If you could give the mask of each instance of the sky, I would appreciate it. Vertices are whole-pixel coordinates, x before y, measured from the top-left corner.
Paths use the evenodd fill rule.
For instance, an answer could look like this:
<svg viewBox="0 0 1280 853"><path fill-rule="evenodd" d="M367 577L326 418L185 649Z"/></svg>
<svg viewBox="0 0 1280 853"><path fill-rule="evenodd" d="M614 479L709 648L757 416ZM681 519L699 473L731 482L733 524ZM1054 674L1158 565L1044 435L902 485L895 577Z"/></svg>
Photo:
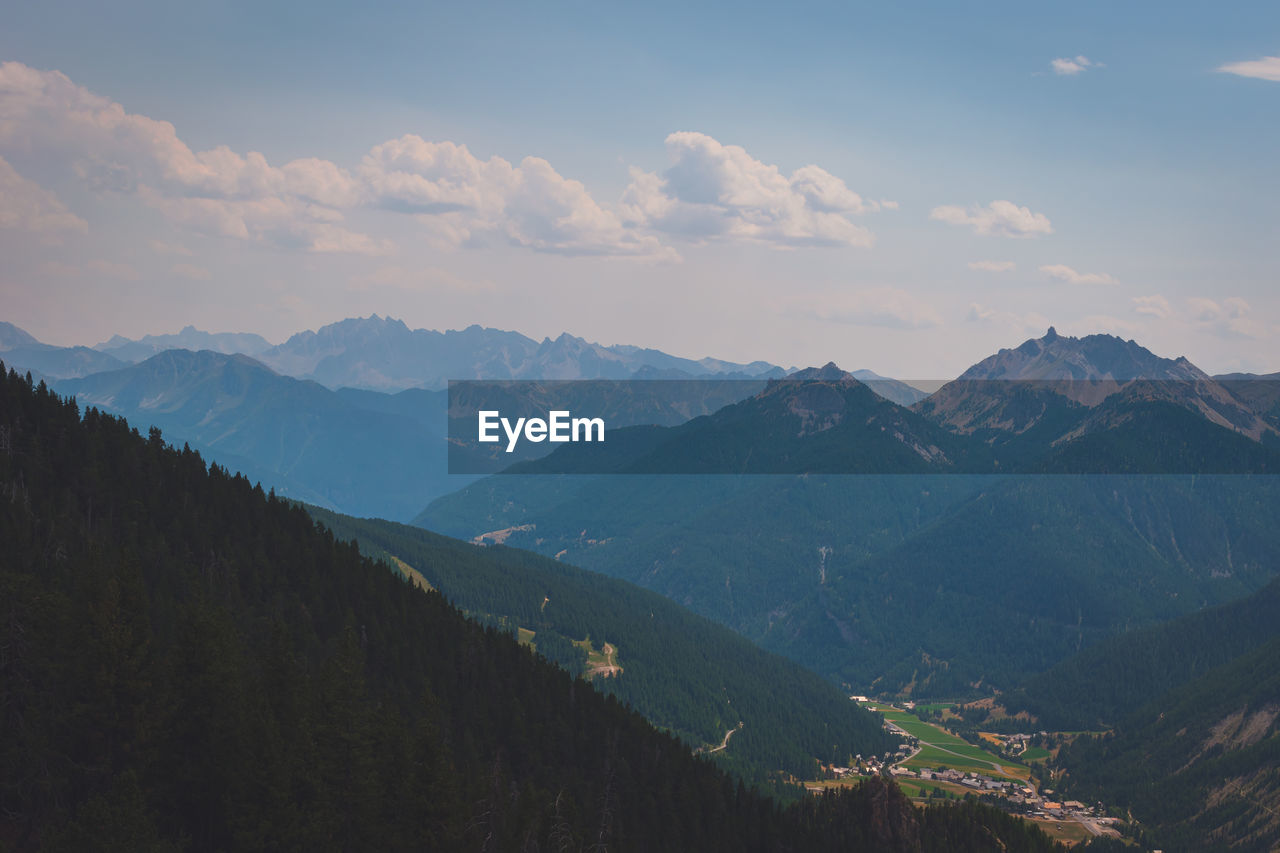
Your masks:
<svg viewBox="0 0 1280 853"><path fill-rule="evenodd" d="M350 316L391 315L416 328L499 327L539 338L567 332L598 342L656 347L677 355L802 366L827 363L914 379L954 376L974 361L1055 327L1063 334L1115 333L1169 357L1184 355L1207 371L1280 371L1280 5L1147 2L786 4L564 3L78 3L57 0L8 8L0 32L0 316L50 344L71 345L180 330L255 332L273 342Z"/></svg>

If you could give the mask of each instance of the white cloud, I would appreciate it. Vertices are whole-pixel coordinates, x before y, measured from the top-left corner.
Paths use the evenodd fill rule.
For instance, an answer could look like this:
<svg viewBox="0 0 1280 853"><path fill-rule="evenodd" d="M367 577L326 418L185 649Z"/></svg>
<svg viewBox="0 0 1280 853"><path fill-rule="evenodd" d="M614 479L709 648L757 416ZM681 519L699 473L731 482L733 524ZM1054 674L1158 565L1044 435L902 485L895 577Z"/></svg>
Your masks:
<svg viewBox="0 0 1280 853"><path fill-rule="evenodd" d="M997 272L1005 272L1014 270L1016 265L1014 261L1003 261L981 260L967 263L969 268L976 271Z"/></svg>
<svg viewBox="0 0 1280 853"><path fill-rule="evenodd" d="M1132 302L1136 313L1148 315L1161 319L1166 319L1171 316L1172 310L1170 303L1161 295L1132 297Z"/></svg>
<svg viewBox="0 0 1280 853"><path fill-rule="evenodd" d="M1075 285L1086 284L1104 284L1109 285L1118 284L1118 280L1106 273L1081 273L1066 265L1060 264L1053 265L1041 265L1039 270L1053 278Z"/></svg>
<svg viewBox="0 0 1280 853"><path fill-rule="evenodd" d="M15 148L56 159L96 190L133 195L179 224L204 233L323 253L386 254L394 248L389 241L352 230L343 224L345 211L368 206L417 215L437 241L449 245L485 243L495 239L541 251L575 254L670 256L655 236L626 227L617 213L598 204L581 183L561 176L544 159L526 158L516 167L496 156L482 162L461 145L406 136L374 147L354 173L326 159L302 158L273 167L260 152L237 153L225 145L196 153L181 140L170 123L127 112L124 107L79 86L59 72L44 72L10 61L0 66L0 149Z"/></svg>
<svg viewBox="0 0 1280 853"><path fill-rule="evenodd" d="M1193 297L1187 300L1194 319L1200 322L1210 322L1218 319L1224 315L1223 307L1213 300L1207 298Z"/></svg>
<svg viewBox="0 0 1280 853"><path fill-rule="evenodd" d="M0 156L0 228L13 228L35 233L50 233L70 231L87 231L87 224L83 219L68 211L64 204L52 193L22 176L4 158Z"/></svg>
<svg viewBox="0 0 1280 853"><path fill-rule="evenodd" d="M187 278L195 280L206 281L211 279L211 273L208 269L189 263L179 263L173 265L170 271L175 274Z"/></svg>
<svg viewBox="0 0 1280 853"><path fill-rule="evenodd" d="M1078 55L1072 58L1057 58L1051 61L1050 65L1054 73L1061 76L1075 76L1089 68L1105 67L1103 63L1093 61L1082 55Z"/></svg>
<svg viewBox="0 0 1280 853"><path fill-rule="evenodd" d="M370 238L335 229L333 222L342 218L335 206L356 204L361 193L356 181L333 163L307 158L273 168L258 151L242 155L225 146L195 153L181 140L172 124L125 111L123 106L77 85L60 72L36 70L15 62L0 64L0 147L32 152L67 166L94 190L131 194L185 226L226 237L257 240L317 251L370 251L381 246Z"/></svg>
<svg viewBox="0 0 1280 853"><path fill-rule="evenodd" d="M137 198L179 226L210 235L317 253L390 254L396 247L386 239L355 230L346 220L353 211L370 209L415 217L431 243L445 247L506 244L555 254L676 258L665 237L751 241L779 247L872 245L874 236L851 217L898 206L894 201L865 199L832 174L813 164L786 174L702 133L673 133L665 141L673 165L660 176L635 170L620 205L600 204L581 182L565 177L543 158L526 157L517 164L498 157L478 158L464 145L407 135L377 145L353 168L310 156L274 165L259 151L238 152L225 145L196 152L181 139L172 123L129 112L120 104L76 84L64 74L9 62L0 64L0 152L15 150L80 178L91 190ZM47 193L37 196L50 227L86 227ZM39 188L23 183L25 198Z"/></svg>
<svg viewBox="0 0 1280 853"><path fill-rule="evenodd" d="M870 231L848 218L885 208L896 209L896 202L865 200L837 177L815 165L804 166L785 176L778 167L758 161L739 145L724 145L708 135L694 132L679 132L668 135L666 145L671 165L662 175L632 169L632 181L623 195L622 208L627 221L658 232L694 240L737 239L785 248L804 246L871 246L875 240Z"/></svg>
<svg viewBox="0 0 1280 853"><path fill-rule="evenodd" d="M618 214L598 204L581 182L563 177L546 160L526 156L517 167L497 156L481 161L464 146L449 142L431 142L414 135L407 135L372 148L358 170L370 190L375 204L389 210L415 214L433 232L437 242L445 245L482 244L497 239L517 246L561 254L657 256L668 255L656 238L625 227Z"/></svg>
<svg viewBox="0 0 1280 853"><path fill-rule="evenodd" d="M1250 317L1252 309L1247 301L1239 297L1230 297L1219 302L1208 298L1192 297L1187 300L1193 320L1203 330L1224 338L1242 339L1254 339L1268 336L1268 328Z"/></svg>
<svg viewBox="0 0 1280 853"><path fill-rule="evenodd" d="M1246 61L1225 64L1217 68L1216 71L1251 78L1275 82L1280 82L1280 56L1268 56L1258 60Z"/></svg>
<svg viewBox="0 0 1280 853"><path fill-rule="evenodd" d="M996 200L985 206L976 205L966 208L953 205L935 207L930 214L931 219L955 225L970 225L977 234L1020 238L1052 233L1051 223L1047 217L1006 200Z"/></svg>
<svg viewBox="0 0 1280 853"><path fill-rule="evenodd" d="M832 295L820 300L816 309L809 305L806 313L825 321L855 325L907 329L933 328L942 325L942 318L931 304L904 290L886 287L878 287Z"/></svg>

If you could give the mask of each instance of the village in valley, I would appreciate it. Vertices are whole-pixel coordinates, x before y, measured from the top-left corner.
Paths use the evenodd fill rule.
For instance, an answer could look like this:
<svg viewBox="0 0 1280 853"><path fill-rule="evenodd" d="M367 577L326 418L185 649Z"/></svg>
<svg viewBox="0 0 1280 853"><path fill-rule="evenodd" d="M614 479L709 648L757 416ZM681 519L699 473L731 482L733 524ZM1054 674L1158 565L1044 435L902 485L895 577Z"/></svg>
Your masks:
<svg viewBox="0 0 1280 853"><path fill-rule="evenodd" d="M856 695L851 700L883 716L885 728L903 739L898 751L878 756L850 755L848 766L823 766L821 779L807 784L815 792L831 787L856 783L858 779L876 775L890 775L907 795L918 803L971 796L1032 821L1056 839L1072 845L1100 835L1119 836L1123 821L1109 814L1104 805L1060 798L1044 781L1050 778L1045 762L1052 754L1049 746L1064 736L1048 732L1001 734L982 732L977 745L946 729L944 722L950 702L918 706L912 702L894 704ZM931 716L942 718L936 723L924 718Z"/></svg>

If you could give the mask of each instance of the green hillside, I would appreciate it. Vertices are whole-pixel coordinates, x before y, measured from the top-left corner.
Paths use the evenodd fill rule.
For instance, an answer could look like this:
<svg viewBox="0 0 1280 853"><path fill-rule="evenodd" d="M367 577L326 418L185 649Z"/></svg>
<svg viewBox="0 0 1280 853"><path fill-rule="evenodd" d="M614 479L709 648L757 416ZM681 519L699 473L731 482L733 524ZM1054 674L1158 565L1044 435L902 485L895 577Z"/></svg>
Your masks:
<svg viewBox="0 0 1280 853"><path fill-rule="evenodd" d="M1141 630L1114 636L1064 661L1044 673L1028 680L1024 686L1002 698L1010 714L1024 709L1036 716L1041 726L1058 730L1095 729L1114 725L1150 701L1250 651L1280 635L1280 579L1247 597Z"/></svg>
<svg viewBox="0 0 1280 853"><path fill-rule="evenodd" d="M1079 739L1060 753L1055 763L1067 773L1060 786L1077 798L1098 798L1128 809L1148 827L1148 839L1152 844L1178 850L1273 851L1280 845L1280 662L1280 639L1274 639L1150 702L1121 722L1112 736Z"/></svg>
<svg viewBox="0 0 1280 853"><path fill-rule="evenodd" d="M831 684L794 663L764 651L736 633L692 613L651 591L528 552L502 547L481 548L407 526L379 520L355 519L312 508L311 513L342 539L355 539L366 555L396 557L422 573L426 580L465 612L510 632L519 628L533 631L538 651L580 675L586 668L585 656L572 644L585 638L615 646L625 671L620 676L594 681L596 688L617 697L659 726L673 731L693 746L719 743L725 731L742 723L729 748L717 754L724 764L761 781L779 769L800 778L815 778L815 759L828 764L847 764L849 755L883 753L898 742L885 733L878 718L859 708Z"/></svg>

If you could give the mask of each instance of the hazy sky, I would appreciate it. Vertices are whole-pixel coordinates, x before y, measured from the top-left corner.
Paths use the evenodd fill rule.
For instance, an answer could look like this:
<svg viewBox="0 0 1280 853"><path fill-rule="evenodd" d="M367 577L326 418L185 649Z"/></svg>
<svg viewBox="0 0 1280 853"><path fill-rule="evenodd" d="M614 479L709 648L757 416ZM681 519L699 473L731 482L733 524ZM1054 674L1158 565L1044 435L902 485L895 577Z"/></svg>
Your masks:
<svg viewBox="0 0 1280 853"><path fill-rule="evenodd" d="M356 8L325 3L12 3L0 31L0 316L50 343L68 344L197 328L256 332L273 341L349 316L389 313L416 328L502 327L537 337L568 331L595 341L655 346L678 355L866 368L912 378L951 376L990 352L1044 332L1121 334L1168 356L1185 355L1209 371L1280 369L1280 3L1107 2L1097 3L778 4L422 3Z"/></svg>

